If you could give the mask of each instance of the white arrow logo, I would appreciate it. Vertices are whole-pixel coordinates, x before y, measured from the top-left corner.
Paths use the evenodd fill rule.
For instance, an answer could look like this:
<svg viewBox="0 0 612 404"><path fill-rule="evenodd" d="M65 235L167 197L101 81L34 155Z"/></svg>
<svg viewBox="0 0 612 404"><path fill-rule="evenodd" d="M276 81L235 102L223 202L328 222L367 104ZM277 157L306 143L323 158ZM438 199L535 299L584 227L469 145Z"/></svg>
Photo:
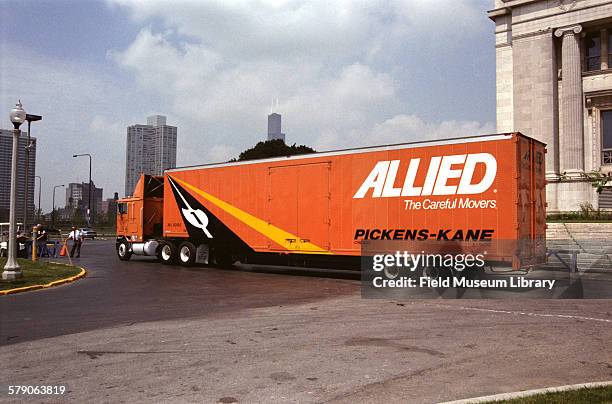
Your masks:
<svg viewBox="0 0 612 404"><path fill-rule="evenodd" d="M170 182L177 192L186 206L186 208L181 208L182 213L188 222L193 226L197 228L202 229L208 238L213 238L212 234L208 231L207 227L209 223L209 220L206 214L202 210L198 209L193 209L186 200L183 196L178 188L170 177L168 177Z"/></svg>

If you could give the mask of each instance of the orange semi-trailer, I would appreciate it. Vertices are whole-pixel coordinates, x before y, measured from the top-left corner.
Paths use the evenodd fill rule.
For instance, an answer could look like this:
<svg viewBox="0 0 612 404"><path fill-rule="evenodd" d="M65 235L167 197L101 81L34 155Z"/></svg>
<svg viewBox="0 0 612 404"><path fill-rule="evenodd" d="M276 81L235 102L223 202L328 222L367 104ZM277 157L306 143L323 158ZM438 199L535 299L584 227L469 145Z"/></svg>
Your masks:
<svg viewBox="0 0 612 404"><path fill-rule="evenodd" d="M268 257L286 255L306 258L361 256L363 244L371 240L392 240L531 241L545 239L545 145L518 132L316 153L305 155L170 169L162 177L142 176L132 196L119 201L117 223L117 252L120 259L127 260L132 254L157 256L164 263L178 262L187 265L195 262L225 264L248 257ZM509 262L517 268L530 260L514 246L494 249L490 259Z"/></svg>

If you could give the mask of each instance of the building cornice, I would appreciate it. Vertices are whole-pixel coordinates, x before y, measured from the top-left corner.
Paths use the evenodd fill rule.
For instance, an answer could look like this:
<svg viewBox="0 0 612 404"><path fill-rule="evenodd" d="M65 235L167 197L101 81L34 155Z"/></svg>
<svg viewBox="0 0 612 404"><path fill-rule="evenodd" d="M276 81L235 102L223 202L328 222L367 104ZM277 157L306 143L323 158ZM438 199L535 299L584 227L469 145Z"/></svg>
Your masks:
<svg viewBox="0 0 612 404"><path fill-rule="evenodd" d="M518 41L524 39L545 35L552 35L554 31L550 28L546 28L548 29L544 29L536 31L515 35L512 37L512 41Z"/></svg>
<svg viewBox="0 0 612 404"><path fill-rule="evenodd" d="M502 1L507 7L511 7L520 6L531 3L540 2L546 0L502 0Z"/></svg>
<svg viewBox="0 0 612 404"><path fill-rule="evenodd" d="M540 1L544 0L502 0L504 7L502 7L488 11L487 14L490 19L494 21L498 17L506 15L511 13L512 7L521 6L523 5Z"/></svg>
<svg viewBox="0 0 612 404"><path fill-rule="evenodd" d="M505 7L496 9L488 11L487 10L487 14L490 19L494 21L498 17L506 15L510 13L510 9Z"/></svg>

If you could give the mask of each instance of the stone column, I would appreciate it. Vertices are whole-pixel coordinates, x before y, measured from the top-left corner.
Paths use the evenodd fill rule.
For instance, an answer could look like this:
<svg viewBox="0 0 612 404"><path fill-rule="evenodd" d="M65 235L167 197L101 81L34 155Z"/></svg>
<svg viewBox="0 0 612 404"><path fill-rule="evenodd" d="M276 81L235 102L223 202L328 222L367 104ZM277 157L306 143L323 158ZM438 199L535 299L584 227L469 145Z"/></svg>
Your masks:
<svg viewBox="0 0 612 404"><path fill-rule="evenodd" d="M582 76L581 59L579 42L582 29L581 25L574 25L569 27L560 28L555 31L555 37L562 37L562 92L559 105L562 109L562 136L560 140L560 164L561 172L566 172L569 177L580 177L579 173L584 171L583 107Z"/></svg>

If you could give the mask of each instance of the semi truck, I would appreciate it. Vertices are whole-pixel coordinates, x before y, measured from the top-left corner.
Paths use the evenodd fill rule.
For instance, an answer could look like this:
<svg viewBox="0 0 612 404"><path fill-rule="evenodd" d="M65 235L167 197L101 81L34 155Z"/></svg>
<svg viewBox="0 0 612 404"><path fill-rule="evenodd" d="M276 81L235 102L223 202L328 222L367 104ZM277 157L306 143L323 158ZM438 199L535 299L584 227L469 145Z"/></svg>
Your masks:
<svg viewBox="0 0 612 404"><path fill-rule="evenodd" d="M168 169L160 176L142 175L132 195L118 201L116 252L120 260L128 260L134 255L157 257L162 263L230 265L235 262L273 261L333 263L342 259L363 256L364 245L371 241L461 241L500 242L497 248L492 248L487 258L518 268L544 259L544 252L529 248L518 249L518 243L544 240L546 228L545 167L545 144L518 133L505 133L312 153L302 155L200 165Z"/></svg>

